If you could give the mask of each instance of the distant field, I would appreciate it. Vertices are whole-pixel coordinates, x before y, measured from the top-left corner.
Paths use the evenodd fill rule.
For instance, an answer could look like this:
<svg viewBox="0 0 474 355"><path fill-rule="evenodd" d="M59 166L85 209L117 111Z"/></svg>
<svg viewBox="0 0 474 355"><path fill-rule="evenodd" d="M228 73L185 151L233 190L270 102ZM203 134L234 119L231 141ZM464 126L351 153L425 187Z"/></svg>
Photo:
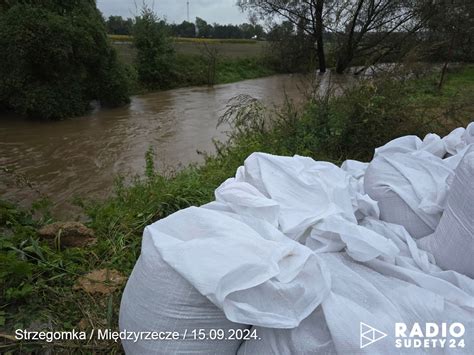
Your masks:
<svg viewBox="0 0 474 355"><path fill-rule="evenodd" d="M189 38L174 38L174 46L177 53L194 55L203 53L206 45L217 49L220 56L230 58L243 58L256 57L263 54L266 46L266 42L262 41L235 39L211 39ZM132 44L132 36L122 36L114 35L109 37L113 40L114 47L118 50L119 57L127 63L133 62L135 51Z"/></svg>
<svg viewBox="0 0 474 355"><path fill-rule="evenodd" d="M247 44L257 44L261 41L250 39L228 39L206 38L193 38L177 37L173 37L173 40L178 43L218 43ZM128 35L108 35L109 38L116 42L133 42L133 37Z"/></svg>

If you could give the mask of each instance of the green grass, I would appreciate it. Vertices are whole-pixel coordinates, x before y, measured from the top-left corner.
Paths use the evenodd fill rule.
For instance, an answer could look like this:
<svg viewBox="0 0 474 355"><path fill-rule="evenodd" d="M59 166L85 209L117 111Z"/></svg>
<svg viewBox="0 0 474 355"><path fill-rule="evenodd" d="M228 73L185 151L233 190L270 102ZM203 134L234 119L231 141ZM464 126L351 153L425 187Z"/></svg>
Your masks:
<svg viewBox="0 0 474 355"><path fill-rule="evenodd" d="M438 120L452 128L460 125L464 125L473 119L474 115L474 102L471 97L474 97L474 65L470 64L460 68L456 67L448 70L444 83L440 91L438 87L441 75L440 70L437 70L424 80L414 81L410 90L409 100L409 104L416 113Z"/></svg>
<svg viewBox="0 0 474 355"><path fill-rule="evenodd" d="M209 45L216 49L220 57L226 59L234 59L260 57L264 55L268 44L265 42L259 41L255 43L243 42L245 43L233 42L213 42L209 43L205 42L174 42L173 46L177 54L188 55L201 55L205 44ZM113 42L114 47L123 61L128 64L132 64L135 56L135 50L131 42Z"/></svg>
<svg viewBox="0 0 474 355"><path fill-rule="evenodd" d="M209 61L207 57L206 47L202 43L186 42L174 44L176 50L175 59L173 63L173 74L169 85L162 89L168 89L181 87L229 83L268 76L278 73L273 66L264 56L265 51L260 41L256 44L240 43L232 43L212 44L211 48L217 51L217 64L215 68L215 75L212 83L209 74ZM129 69L133 95L148 92L150 88L143 87L137 79L135 72L135 50L131 43L118 43L116 41L114 45L121 60Z"/></svg>
<svg viewBox="0 0 474 355"><path fill-rule="evenodd" d="M464 117L473 107L472 97L474 68L470 66L464 69L449 72L444 89L440 93L436 89L435 76L403 82L384 80L364 83L340 97L327 100L312 100L299 110L288 103L278 112L266 111L258 102L242 97L233 108L234 115L227 116L235 129L227 145L218 145L216 155L207 157L204 165L188 167L171 175L159 175L154 170L152 153L147 153L147 167L144 178L136 178L131 185L125 186L122 179L117 180L115 194L104 201L83 200L79 202L88 217L88 226L94 229L98 240L96 245L82 249L57 250L37 240L36 228L51 221L44 204L39 204L31 211L23 211L7 203L0 203L0 322L1 334L12 334L14 329L27 327L32 324L40 328L62 330L77 328L117 328L117 323L121 290L109 296L92 296L71 288L78 277L90 271L107 267L129 274L140 252L141 236L145 226L178 210L193 205L200 205L213 200L213 190L227 178L232 176L248 155L255 151L289 155L300 154L338 163L347 158L370 159L373 149L388 140L403 134L417 134L421 136L428 132L447 133L449 126L442 123L449 118L433 119L425 115L427 104L432 112L444 112L446 103L454 99L467 105L456 106L456 117ZM24 352L38 347L87 353L106 349L110 352L121 350L119 344L93 341L88 344L89 348L76 348L82 344L74 343L63 344L63 349L57 344L22 345L7 339L0 347L0 352L22 348Z"/></svg>
<svg viewBox="0 0 474 355"><path fill-rule="evenodd" d="M222 84L263 77L276 74L276 71L272 69L263 58L244 58L240 59L224 59L218 60L216 67L215 80L214 84ZM208 85L208 66L207 62L202 56L196 55L177 55L175 65L177 69L175 79L172 88L180 87L204 85Z"/></svg>
<svg viewBox="0 0 474 355"><path fill-rule="evenodd" d="M220 57L228 59L248 58L260 56L264 55L267 47L267 42L259 41L254 43L248 42L213 42L209 43L205 42L175 42L174 47L177 53L182 54L200 54L204 45L206 44L211 46L217 50Z"/></svg>
<svg viewBox="0 0 474 355"><path fill-rule="evenodd" d="M218 62L217 71L217 83L228 83L267 76L277 73L267 65L263 60L256 58L246 58L244 59L226 60Z"/></svg>

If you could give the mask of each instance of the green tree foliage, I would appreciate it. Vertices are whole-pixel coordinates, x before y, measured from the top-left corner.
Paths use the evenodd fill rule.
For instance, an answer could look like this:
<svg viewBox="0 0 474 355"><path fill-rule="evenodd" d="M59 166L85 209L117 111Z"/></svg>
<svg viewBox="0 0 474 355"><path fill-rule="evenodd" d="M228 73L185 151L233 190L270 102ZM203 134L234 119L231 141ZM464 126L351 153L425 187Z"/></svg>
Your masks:
<svg viewBox="0 0 474 355"><path fill-rule="evenodd" d="M120 16L110 16L106 21L107 31L109 34L120 35L130 35L132 34L133 26L133 20L130 18L124 19Z"/></svg>
<svg viewBox="0 0 474 355"><path fill-rule="evenodd" d="M183 21L180 25L175 24L171 24L170 27L171 31L174 36L181 37L191 38L196 36L196 27L194 23L186 21Z"/></svg>
<svg viewBox="0 0 474 355"><path fill-rule="evenodd" d="M100 13L92 0L84 0L62 1L58 0L40 1L19 1L3 2L0 15L0 107L11 110L22 115L41 118L59 119L82 114L87 111L92 100L98 100L104 105L118 105L128 102L128 80L123 68L119 66L115 52L109 44L105 31L105 26Z"/></svg>
<svg viewBox="0 0 474 355"><path fill-rule="evenodd" d="M140 16L136 18L136 23L134 29L134 44L137 50L137 66L138 78L142 83L150 88L165 88L169 86L172 78L172 72L174 57L174 51L165 21L160 21L156 14L148 7L144 7Z"/></svg>
<svg viewBox="0 0 474 355"><path fill-rule="evenodd" d="M172 24L168 26L172 35L178 37L192 37L207 38L230 39L249 39L253 38L262 39L265 37L265 32L262 25L246 23L239 25L231 25L233 24L223 25L215 23L213 25L209 24L204 20L202 18L196 17L195 24L185 21L180 24Z"/></svg>
<svg viewBox="0 0 474 355"><path fill-rule="evenodd" d="M427 25L427 30L423 39L424 44L429 48L428 60L443 61L455 61L470 62L474 61L474 2L471 0L435 0L432 6L424 10L429 18Z"/></svg>
<svg viewBox="0 0 474 355"><path fill-rule="evenodd" d="M254 38L261 39L265 37L265 32L262 26L257 24L253 25L254 24L245 23L240 25L239 24L239 28L242 33L242 38L251 39L249 38Z"/></svg>
<svg viewBox="0 0 474 355"><path fill-rule="evenodd" d="M202 18L196 17L196 26L198 34L198 36L204 38L208 38L212 37L212 33L213 29L212 25L210 25L204 20Z"/></svg>

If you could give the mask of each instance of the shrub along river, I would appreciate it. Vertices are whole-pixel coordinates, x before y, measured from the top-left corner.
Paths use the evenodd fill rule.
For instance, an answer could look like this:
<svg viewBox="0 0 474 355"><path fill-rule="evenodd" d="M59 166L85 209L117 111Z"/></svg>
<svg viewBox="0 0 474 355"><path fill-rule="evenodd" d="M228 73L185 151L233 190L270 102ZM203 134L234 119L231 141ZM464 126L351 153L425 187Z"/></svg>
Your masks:
<svg viewBox="0 0 474 355"><path fill-rule="evenodd" d="M133 97L130 106L114 109L96 109L87 116L61 121L50 121L30 120L12 116L0 116L0 193L3 198L26 205L38 198L41 194L47 196L54 204L53 212L62 218L74 215L70 202L73 197L103 197L112 191L114 178L118 175L130 176L144 173L145 153L151 146L155 152L156 167L161 171L178 168L189 163L202 161L203 157L197 151L212 153L214 149L212 139L226 140L226 127L216 127L219 118L224 111L228 100L240 94L246 94L262 100L266 105L282 105L286 94L291 100L302 100L309 81L300 76L280 75L265 78L209 87L192 87L159 92Z"/></svg>

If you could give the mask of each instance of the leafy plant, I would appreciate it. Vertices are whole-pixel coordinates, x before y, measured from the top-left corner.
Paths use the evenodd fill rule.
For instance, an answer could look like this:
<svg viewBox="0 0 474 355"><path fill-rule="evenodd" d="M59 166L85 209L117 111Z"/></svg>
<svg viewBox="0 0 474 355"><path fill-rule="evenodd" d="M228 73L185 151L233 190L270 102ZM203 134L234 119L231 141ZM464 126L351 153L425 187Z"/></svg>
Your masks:
<svg viewBox="0 0 474 355"><path fill-rule="evenodd" d="M114 50L110 45L105 32L105 27L100 13L93 2L86 0L78 0L69 2L47 1L42 2L32 1L10 1L0 13L0 89L0 107L14 111L22 115L38 118L60 119L81 114L87 111L91 100L98 100L104 105L116 106L129 101L129 85L123 69L118 61Z"/></svg>

